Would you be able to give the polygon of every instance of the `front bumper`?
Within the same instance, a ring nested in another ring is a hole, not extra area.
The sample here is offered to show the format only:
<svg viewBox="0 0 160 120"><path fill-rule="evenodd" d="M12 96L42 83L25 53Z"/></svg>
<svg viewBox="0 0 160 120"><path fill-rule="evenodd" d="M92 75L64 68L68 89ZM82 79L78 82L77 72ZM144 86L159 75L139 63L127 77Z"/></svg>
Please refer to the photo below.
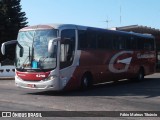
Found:
<svg viewBox="0 0 160 120"><path fill-rule="evenodd" d="M40 80L42 81L25 81L20 78L17 76L15 76L15 85L18 87L30 89L48 89L55 90L56 91L61 90L59 85L59 81L57 77L51 80L46 81Z"/></svg>

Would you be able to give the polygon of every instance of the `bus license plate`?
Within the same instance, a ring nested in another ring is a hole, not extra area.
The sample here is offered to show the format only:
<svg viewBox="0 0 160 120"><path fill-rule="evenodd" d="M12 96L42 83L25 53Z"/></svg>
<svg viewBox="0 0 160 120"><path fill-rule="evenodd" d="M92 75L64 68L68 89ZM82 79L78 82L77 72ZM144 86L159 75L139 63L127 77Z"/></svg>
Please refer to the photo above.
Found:
<svg viewBox="0 0 160 120"><path fill-rule="evenodd" d="M35 88L35 85L33 84L27 84L27 86L31 88Z"/></svg>

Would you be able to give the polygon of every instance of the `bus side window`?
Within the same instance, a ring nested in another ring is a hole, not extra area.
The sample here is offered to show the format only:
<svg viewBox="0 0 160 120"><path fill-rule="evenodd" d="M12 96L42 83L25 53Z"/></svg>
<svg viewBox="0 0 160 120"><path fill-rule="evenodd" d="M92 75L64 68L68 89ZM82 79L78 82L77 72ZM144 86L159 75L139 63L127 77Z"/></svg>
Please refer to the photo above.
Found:
<svg viewBox="0 0 160 120"><path fill-rule="evenodd" d="M96 31L88 30L87 31L87 40L86 38L87 42L86 40L87 48L88 49L96 49L96 43L97 45L96 41L97 39L97 35Z"/></svg>
<svg viewBox="0 0 160 120"><path fill-rule="evenodd" d="M96 49L96 44L97 44L96 42L97 38L96 40L97 34L96 36L96 31L88 30L79 30L78 33L78 49Z"/></svg>
<svg viewBox="0 0 160 120"><path fill-rule="evenodd" d="M123 35L122 37L118 37L119 45L118 44L118 49L121 50L125 49L125 37Z"/></svg>
<svg viewBox="0 0 160 120"><path fill-rule="evenodd" d="M87 39L86 36L87 35L85 30L78 30L78 49L81 50L79 49L83 49L87 48L86 39Z"/></svg>
<svg viewBox="0 0 160 120"><path fill-rule="evenodd" d="M97 48L100 49L106 49L106 43L104 42L106 42L105 38L105 34L103 33L98 33L97 36Z"/></svg>
<svg viewBox="0 0 160 120"><path fill-rule="evenodd" d="M149 43L145 43L144 46L144 50L151 50L151 45Z"/></svg>
<svg viewBox="0 0 160 120"><path fill-rule="evenodd" d="M154 39L149 39L151 47L152 52L154 49L155 51L155 43Z"/></svg>
<svg viewBox="0 0 160 120"><path fill-rule="evenodd" d="M112 45L112 41L111 36L106 32L101 33L97 34L97 48L100 49L104 49L111 50Z"/></svg>
<svg viewBox="0 0 160 120"><path fill-rule="evenodd" d="M60 55L60 69L67 67L71 65L72 65L75 51L75 30L71 29L66 29L68 30L63 30L61 33L61 43L60 47L61 45L60 50L61 50Z"/></svg>
<svg viewBox="0 0 160 120"><path fill-rule="evenodd" d="M113 39L113 49L116 50L121 50L125 49L125 39L122 37L118 36L114 36Z"/></svg>
<svg viewBox="0 0 160 120"><path fill-rule="evenodd" d="M126 39L126 49L131 50L136 50L137 48L137 42L135 38L131 36L127 36Z"/></svg>
<svg viewBox="0 0 160 120"><path fill-rule="evenodd" d="M137 40L137 46L139 50L144 50L145 48L144 44L145 42L144 38L140 37L138 37Z"/></svg>
<svg viewBox="0 0 160 120"><path fill-rule="evenodd" d="M118 49L117 42L117 37L112 35L111 34L112 44L112 48L113 50L117 50Z"/></svg>
<svg viewBox="0 0 160 120"><path fill-rule="evenodd" d="M154 40L150 39L145 39L144 48L146 50L154 50Z"/></svg>

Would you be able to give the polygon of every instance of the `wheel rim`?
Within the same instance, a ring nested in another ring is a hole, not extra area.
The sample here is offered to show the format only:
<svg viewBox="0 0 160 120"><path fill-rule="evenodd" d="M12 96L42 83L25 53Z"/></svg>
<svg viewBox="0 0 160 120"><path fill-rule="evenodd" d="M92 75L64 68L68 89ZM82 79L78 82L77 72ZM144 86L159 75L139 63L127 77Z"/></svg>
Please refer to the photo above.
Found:
<svg viewBox="0 0 160 120"><path fill-rule="evenodd" d="M139 75L139 80L142 80L142 74Z"/></svg>
<svg viewBox="0 0 160 120"><path fill-rule="evenodd" d="M84 86L87 87L88 87L88 79L85 77L83 81Z"/></svg>
<svg viewBox="0 0 160 120"><path fill-rule="evenodd" d="M139 76L139 80L143 80L144 74L143 76L143 71L140 71Z"/></svg>

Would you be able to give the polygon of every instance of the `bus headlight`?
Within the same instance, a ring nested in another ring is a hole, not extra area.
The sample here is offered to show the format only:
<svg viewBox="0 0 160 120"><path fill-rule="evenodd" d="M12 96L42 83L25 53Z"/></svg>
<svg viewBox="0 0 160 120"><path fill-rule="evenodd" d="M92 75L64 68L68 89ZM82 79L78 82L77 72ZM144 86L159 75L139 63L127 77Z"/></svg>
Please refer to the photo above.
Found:
<svg viewBox="0 0 160 120"><path fill-rule="evenodd" d="M45 81L52 80L53 80L58 76L52 75L47 78L43 80Z"/></svg>
<svg viewBox="0 0 160 120"><path fill-rule="evenodd" d="M50 76L46 79L51 80L52 80L56 77L54 76Z"/></svg>

